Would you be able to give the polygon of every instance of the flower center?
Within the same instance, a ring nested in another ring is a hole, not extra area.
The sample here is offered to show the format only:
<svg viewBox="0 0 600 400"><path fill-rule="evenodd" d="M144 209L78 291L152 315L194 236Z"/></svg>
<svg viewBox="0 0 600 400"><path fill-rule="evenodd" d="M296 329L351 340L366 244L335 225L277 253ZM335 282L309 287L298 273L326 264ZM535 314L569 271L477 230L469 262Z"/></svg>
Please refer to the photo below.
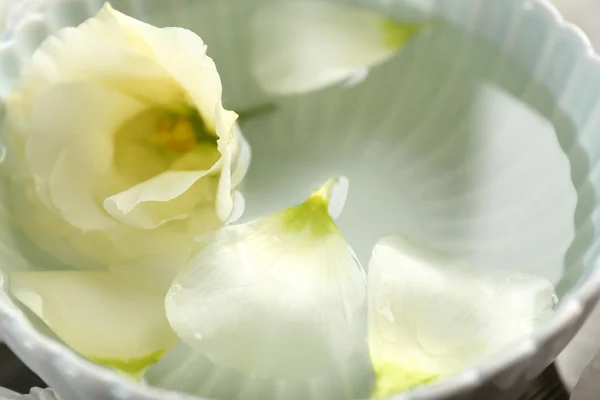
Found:
<svg viewBox="0 0 600 400"><path fill-rule="evenodd" d="M217 134L209 131L198 112L191 108L178 112L161 109L149 109L137 115L125 123L116 134L114 145L114 170L120 178L121 185L115 188L111 187L110 191L121 190L126 187L145 181L168 170L208 170L221 158L217 146Z"/></svg>
<svg viewBox="0 0 600 400"><path fill-rule="evenodd" d="M212 144L216 146L217 138L214 134L209 133L197 110L192 110L184 114L166 113L158 118L154 133L150 135L149 142L154 145L164 149L173 154L178 154L187 152L191 150L199 144Z"/></svg>

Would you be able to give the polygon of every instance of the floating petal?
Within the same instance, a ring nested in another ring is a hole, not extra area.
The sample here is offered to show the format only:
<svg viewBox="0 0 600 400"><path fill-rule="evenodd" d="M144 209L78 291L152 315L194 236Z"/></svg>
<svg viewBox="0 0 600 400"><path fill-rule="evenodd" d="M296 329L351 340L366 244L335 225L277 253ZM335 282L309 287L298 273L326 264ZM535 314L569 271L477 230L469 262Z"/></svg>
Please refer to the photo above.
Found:
<svg viewBox="0 0 600 400"><path fill-rule="evenodd" d="M556 299L553 285L546 279L525 274L494 270L479 270L458 259L443 255L414 241L397 236L383 238L376 246L369 267L369 346L378 380L377 396L385 396L393 392L456 373L469 364L531 333L539 323L552 314Z"/></svg>
<svg viewBox="0 0 600 400"><path fill-rule="evenodd" d="M302 378L316 376L344 363L360 341L365 316L366 280L364 272L328 213L328 202L334 183L330 181L315 193L303 204L245 224L227 226L216 233L212 241L176 278L166 297L167 316L173 328L187 343L196 348L217 365L233 368L265 378Z"/></svg>
<svg viewBox="0 0 600 400"><path fill-rule="evenodd" d="M353 6L327 2L305 1L278 2L268 6L257 13L252 23L253 43L253 69L255 77L262 88L268 92L279 95L298 94L312 91L360 76L364 77L365 69L380 64L398 52L409 38L421 30L423 25L398 23L382 15Z"/></svg>

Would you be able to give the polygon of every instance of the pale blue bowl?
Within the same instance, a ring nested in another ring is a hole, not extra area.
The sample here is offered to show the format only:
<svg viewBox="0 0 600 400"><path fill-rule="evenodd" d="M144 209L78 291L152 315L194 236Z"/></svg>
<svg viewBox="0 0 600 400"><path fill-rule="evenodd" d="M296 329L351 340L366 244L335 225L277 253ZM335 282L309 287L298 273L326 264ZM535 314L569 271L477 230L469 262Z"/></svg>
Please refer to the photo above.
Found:
<svg viewBox="0 0 600 400"><path fill-rule="evenodd" d="M596 262L600 251L599 226L600 139L600 64L584 33L564 21L546 1L496 0L355 0L360 4L400 18L441 20L448 22L414 40L397 58L373 70L365 82L354 87L333 87L308 96L277 100L278 110L241 126L253 148L254 158L244 189L250 218L300 201L314 184L333 174L346 174L351 182L350 196L339 226L364 262L377 237L390 232L409 233L451 253L463 255L482 267L515 269L544 275L558 284L561 300L555 317L535 334L521 340L501 356L472 367L452 379L392 397L397 400L467 399L511 400L557 356L577 331L600 293L600 272ZM130 0L114 0L114 7L156 25L180 25L197 31L207 43L221 73L227 106L238 110L273 100L260 91L249 72L248 14L263 0ZM66 400L155 399L187 399L186 395L135 384L77 355L57 341L13 302L6 292L0 291L0 328L7 344ZM48 7L13 25L0 46L0 95L7 94L18 75L22 64L49 33L64 25L75 25L99 9L102 1L68 0L66 5ZM151 375L152 384L207 395L202 376L169 374L175 365L191 370L197 361L192 354L162 361L165 373ZM19 240L10 229L10 210L0 207L0 267L5 271L34 267L16 248Z"/></svg>

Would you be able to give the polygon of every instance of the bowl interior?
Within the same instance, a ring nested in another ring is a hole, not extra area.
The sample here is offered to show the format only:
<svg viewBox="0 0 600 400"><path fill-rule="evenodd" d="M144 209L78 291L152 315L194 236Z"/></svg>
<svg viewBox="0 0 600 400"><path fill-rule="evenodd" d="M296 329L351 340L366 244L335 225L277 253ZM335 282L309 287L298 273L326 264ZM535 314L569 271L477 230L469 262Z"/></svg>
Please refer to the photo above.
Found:
<svg viewBox="0 0 600 400"><path fill-rule="evenodd" d="M113 7L157 26L183 26L196 32L204 39L222 77L226 107L238 111L273 103L275 110L241 122L241 129L253 148L253 161L243 188L247 207L245 220L301 202L313 187L332 175L346 175L350 181L350 193L339 226L365 266L377 238L390 233L409 234L452 254L464 256L482 268L498 268L540 274L558 284L561 294L573 293L593 270L597 251L597 196L593 181L597 180L600 143L593 134L599 122L598 101L600 74L596 64L582 55L581 43L573 36L550 25L548 11L533 3L527 6L518 0L494 1L445 0L435 1L353 1L363 6L404 19L441 19L446 21L416 38L392 60L371 70L366 80L354 86L340 85L307 95L285 98L272 98L260 91L251 74L252 46L248 28L252 13L268 0L172 0L167 7L164 0L113 1ZM5 95L18 76L20 66L48 33L67 25L76 25L102 6L102 1L69 1L48 12L48 19L21 26L15 33L19 48L0 48L0 94ZM0 255L3 270L37 268L33 257L24 258L15 248L27 248L30 255L34 252L10 225L10 210L4 205L0 210Z"/></svg>
<svg viewBox="0 0 600 400"><path fill-rule="evenodd" d="M411 235L445 251L467 257L482 268L501 268L541 274L558 283L565 269L578 260L592 240L589 232L572 243L589 213L577 212L594 206L596 198L581 190L588 180L594 142L588 138L596 100L591 88L599 79L585 79L576 63L569 37L552 37L537 10L519 7L516 1L482 2L481 7L460 7L457 1L438 2L432 10L425 1L417 9L409 2L361 1L357 4L405 19L444 18L455 24L439 24L414 40L391 61L371 70L365 81L353 86L340 85L308 95L274 99L261 92L251 75L252 45L248 29L252 13L267 0L235 1L202 0L176 2L172 8L157 0L134 1L114 0L114 7L158 26L182 25L198 33L208 45L210 55L215 59L223 81L225 106L238 111L273 103L276 110L241 122L241 126L253 149L253 162L243 189L246 199L246 219L296 204L326 177L343 174L350 178L350 194L338 224L365 265L376 240L383 235L396 232ZM70 0L48 12L50 25L28 24L16 38L32 42L19 46L13 65L3 66L1 93L6 93L17 77L20 63L50 31L85 20L102 2L88 3Z"/></svg>

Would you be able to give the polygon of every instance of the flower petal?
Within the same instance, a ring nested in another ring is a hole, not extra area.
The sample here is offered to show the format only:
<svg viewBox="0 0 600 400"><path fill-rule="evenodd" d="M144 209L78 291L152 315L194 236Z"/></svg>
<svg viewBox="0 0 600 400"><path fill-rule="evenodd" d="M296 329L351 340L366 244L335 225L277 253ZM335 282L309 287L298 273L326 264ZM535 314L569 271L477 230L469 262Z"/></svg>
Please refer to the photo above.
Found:
<svg viewBox="0 0 600 400"><path fill-rule="evenodd" d="M234 171L235 175L233 181L231 175L231 166L234 155L232 149L240 146L241 135L234 125L238 114L224 109L221 102L222 90L220 77L217 71L214 61L206 55L206 47L201 38L191 31L180 28L166 28L160 29L136 20L107 7L108 12L123 26L130 26L145 44L156 61L167 70L172 77L186 92L202 116L204 124L209 131L214 130L219 138L218 148L222 156L221 165L221 176L217 194L216 205L217 214L222 221L226 221L231 214L233 207L231 192L232 187L238 184L244 176L248 166L248 160L244 158L238 161ZM249 158L249 153L241 153L243 157ZM244 150L242 142L240 150Z"/></svg>
<svg viewBox="0 0 600 400"><path fill-rule="evenodd" d="M142 229L154 229L165 223L189 217L196 205L204 198L208 200L214 196L211 183L205 180L199 181L211 172L209 171L168 171L122 192L109 197L104 200L104 209L118 221Z"/></svg>
<svg viewBox="0 0 600 400"><path fill-rule="evenodd" d="M114 10L109 6L104 9L124 27L129 27L146 46L154 59L169 72L171 76L185 91L202 116L207 130L214 131L219 138L218 148L222 156L221 165L221 178L217 194L216 206L217 214L222 221L226 221L230 216L233 206L231 196L232 183L231 176L231 164L234 156L232 148L239 146L240 136L234 129L237 114L224 109L221 102L222 89L220 77L213 60L206 55L206 46L196 34L188 30L180 28L166 28L160 29L136 20ZM246 166L243 162L240 166L240 173L236 175L234 183L244 174Z"/></svg>
<svg viewBox="0 0 600 400"><path fill-rule="evenodd" d="M253 69L255 77L262 88L268 92L281 95L303 93L315 90L350 79L357 75L364 75L365 68L374 66L392 57L402 46L405 40L418 31L414 25L400 25L379 14L351 6L328 2L306 1L278 2L268 6L256 15L252 24L253 43L254 49Z"/></svg>
<svg viewBox="0 0 600 400"><path fill-rule="evenodd" d="M67 82L90 81L100 85L107 86L138 99L146 104L165 107L181 106L185 100L182 90L168 73L157 63L148 47L138 37L135 24L122 24L116 13L108 4L93 18L89 19L76 28L67 28L60 31L58 36L53 36L47 39L34 54L29 67L25 70L22 78L9 98L20 102L25 109L32 108L32 102L50 88L56 85Z"/></svg>
<svg viewBox="0 0 600 400"><path fill-rule="evenodd" d="M399 236L390 236L381 240L375 247L369 268L369 345L376 372L382 385L390 387L406 387L426 382L438 376L452 375L480 357L497 351L508 344L532 332L539 323L551 314L556 298L553 285L546 279L525 274L493 270L478 270L461 261L438 253L431 249ZM390 385L390 379L397 379L401 375L407 380Z"/></svg>
<svg viewBox="0 0 600 400"><path fill-rule="evenodd" d="M217 365L234 368L266 378L295 378L316 376L345 362L361 338L361 326L364 321L364 303L366 295L365 274L353 255L351 250L327 213L327 203L321 203L312 196L307 203L242 225L224 227L215 234L212 242L179 273L167 295L165 304L169 321L180 337L198 349Z"/></svg>
<svg viewBox="0 0 600 400"><path fill-rule="evenodd" d="M114 10L109 6L105 8L105 12L110 13L110 17L116 19L121 27L135 33L136 35L159 65L163 67L178 84L185 89L202 116L208 130L216 130L216 125L214 119L214 109L216 105L220 104L222 92L221 81L213 60L206 55L206 46L200 37L190 30L176 27L164 28L159 28L141 22L126 15ZM221 136L229 132L217 133Z"/></svg>
<svg viewBox="0 0 600 400"><path fill-rule="evenodd" d="M156 358L156 354L163 352L173 346L177 340L164 316L163 297L123 282L106 272L63 271L65 272L16 272L11 274L10 289L13 295L46 323L61 340L78 352L91 359L108 362L123 367L128 365L144 367L140 360Z"/></svg>
<svg viewBox="0 0 600 400"><path fill-rule="evenodd" d="M250 152L235 125L237 114L222 109L219 102L215 110L218 131L229 131L228 136L217 139L217 150L222 156L209 170L183 171L167 171L104 200L104 209L118 221L143 229L153 229L166 223L189 217L199 203L208 201L215 202L215 211L220 221L227 221L233 212L232 184L243 178L249 165ZM239 144L242 158L237 160L234 170L236 176L232 177L232 142ZM188 163L187 156L182 156L171 168L187 169L187 164L193 165L198 163ZM212 149L207 149L206 156L199 154L207 159L213 159ZM195 159L199 156L190 153ZM213 176L219 172L219 177Z"/></svg>
<svg viewBox="0 0 600 400"><path fill-rule="evenodd" d="M217 132L228 132L226 136L221 136L217 142L218 149L222 156L219 167L221 168L215 207L218 216L221 221L227 221L233 210L232 187L232 169L233 157L231 145L233 141L240 140L234 131L237 114L223 109L219 102L215 107L215 111L217 127ZM241 170L236 179L241 179L242 171L245 176L247 166L243 164L239 164Z"/></svg>
<svg viewBox="0 0 600 400"><path fill-rule="evenodd" d="M244 137L238 125L234 124L235 136L240 139L236 142L239 144L239 149L234 149L232 153L237 154L235 161L235 165L232 171L231 182L232 187L236 187L242 182L246 175L250 166L251 156L251 149L249 144Z"/></svg>
<svg viewBox="0 0 600 400"><path fill-rule="evenodd" d="M176 275L186 264L189 260L190 256L190 247L184 242L180 247L170 252L166 252L155 256L151 256L125 265L113 265L108 268L118 278L131 284L162 296L166 294Z"/></svg>
<svg viewBox="0 0 600 400"><path fill-rule="evenodd" d="M134 115L142 109L143 105L137 101L107 88L90 83L70 83L56 86L48 91L37 101L33 110L31 132L27 142L27 160L38 183L38 192L42 198L50 198L53 205L69 223L85 230L110 226L114 222L91 196L91 188L99 177L107 171L112 160L112 140L115 131L126 119Z"/></svg>

